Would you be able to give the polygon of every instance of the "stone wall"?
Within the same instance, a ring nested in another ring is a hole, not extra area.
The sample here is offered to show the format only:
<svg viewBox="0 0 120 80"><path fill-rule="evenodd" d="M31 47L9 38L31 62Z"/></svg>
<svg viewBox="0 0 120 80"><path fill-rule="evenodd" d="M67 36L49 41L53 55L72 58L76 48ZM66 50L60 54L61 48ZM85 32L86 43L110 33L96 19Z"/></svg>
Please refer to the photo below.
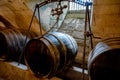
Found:
<svg viewBox="0 0 120 80"><path fill-rule="evenodd" d="M103 0L105 1L99 0L94 0L93 9L92 24L94 35L102 38L102 39L110 37L116 37L120 36L120 23L119 25L120 19L120 0Z"/></svg>
<svg viewBox="0 0 120 80"><path fill-rule="evenodd" d="M19 28L26 29L28 30L32 17L33 13L32 10L29 9L27 5L26 5L24 1L20 0L0 0L0 20L1 26L3 26L9 28ZM40 35L40 31L38 30L40 30L39 26L38 21L35 16L31 26L31 30L35 32L39 35ZM42 30L44 34L44 32L46 31Z"/></svg>

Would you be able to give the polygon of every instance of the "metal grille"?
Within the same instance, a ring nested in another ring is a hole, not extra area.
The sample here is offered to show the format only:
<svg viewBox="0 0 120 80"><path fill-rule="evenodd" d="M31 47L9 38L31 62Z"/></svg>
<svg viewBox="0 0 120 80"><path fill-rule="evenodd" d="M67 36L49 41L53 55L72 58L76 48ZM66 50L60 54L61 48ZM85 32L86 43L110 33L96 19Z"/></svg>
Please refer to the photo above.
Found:
<svg viewBox="0 0 120 80"><path fill-rule="evenodd" d="M70 12L72 10L85 10L85 6L86 4L84 3L88 2L92 2L94 0L75 0L74 2L70 2L69 8Z"/></svg>

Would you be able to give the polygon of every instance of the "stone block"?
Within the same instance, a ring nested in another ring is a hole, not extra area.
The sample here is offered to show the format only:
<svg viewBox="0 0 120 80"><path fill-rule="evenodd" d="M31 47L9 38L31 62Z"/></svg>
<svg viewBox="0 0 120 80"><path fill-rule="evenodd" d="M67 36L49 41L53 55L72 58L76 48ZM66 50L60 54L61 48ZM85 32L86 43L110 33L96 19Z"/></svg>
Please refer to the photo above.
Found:
<svg viewBox="0 0 120 80"><path fill-rule="evenodd" d="M100 15L105 14L114 14L112 15L117 14L119 14L120 12L120 5L114 5L116 4L112 5L95 5L93 9L94 9L93 12L94 15L98 14L102 14Z"/></svg>
<svg viewBox="0 0 120 80"><path fill-rule="evenodd" d="M94 0L94 5L109 5L116 4L120 4L120 0Z"/></svg>
<svg viewBox="0 0 120 80"><path fill-rule="evenodd" d="M72 36L74 36L76 38L84 39L84 33L82 32L77 31L73 31Z"/></svg>

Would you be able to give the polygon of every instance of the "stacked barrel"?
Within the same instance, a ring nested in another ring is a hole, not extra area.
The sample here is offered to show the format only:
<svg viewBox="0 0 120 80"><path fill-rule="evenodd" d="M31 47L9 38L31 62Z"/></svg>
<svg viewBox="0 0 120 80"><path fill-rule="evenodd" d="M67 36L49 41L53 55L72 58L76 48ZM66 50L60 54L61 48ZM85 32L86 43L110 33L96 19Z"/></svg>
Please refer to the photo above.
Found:
<svg viewBox="0 0 120 80"><path fill-rule="evenodd" d="M0 35L0 56L1 60L13 60L18 62L20 57L20 55L23 51L23 49L25 46L24 47L25 43L26 43L31 39L36 36L37 36L35 32L32 32L28 33L27 30L20 29L6 28L1 28ZM23 63L24 63L23 59L22 62Z"/></svg>

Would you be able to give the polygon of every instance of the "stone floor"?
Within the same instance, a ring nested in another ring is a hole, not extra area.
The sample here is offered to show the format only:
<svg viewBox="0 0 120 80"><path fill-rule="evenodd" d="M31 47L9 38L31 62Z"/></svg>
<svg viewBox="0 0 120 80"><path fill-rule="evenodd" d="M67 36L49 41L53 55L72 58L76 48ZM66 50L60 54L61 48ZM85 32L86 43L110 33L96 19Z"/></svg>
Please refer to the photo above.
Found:
<svg viewBox="0 0 120 80"><path fill-rule="evenodd" d="M26 66L21 64L20 63L19 67L17 62L1 62L0 60L0 80L83 80L81 79L82 77L81 78L82 69L81 68L74 66L68 70L63 72L58 75L57 75L50 79L44 78L38 78L34 76ZM86 80L88 76L87 77L88 71L87 70L83 71L85 72L85 80Z"/></svg>

